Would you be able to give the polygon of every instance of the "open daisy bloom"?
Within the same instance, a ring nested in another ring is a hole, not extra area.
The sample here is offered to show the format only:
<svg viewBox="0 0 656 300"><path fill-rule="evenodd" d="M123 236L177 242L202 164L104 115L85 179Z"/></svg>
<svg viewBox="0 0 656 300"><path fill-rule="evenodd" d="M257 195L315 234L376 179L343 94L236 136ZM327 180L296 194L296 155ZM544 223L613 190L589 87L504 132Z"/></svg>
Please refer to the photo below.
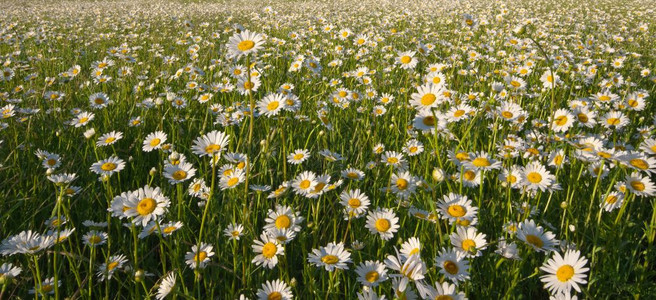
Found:
<svg viewBox="0 0 656 300"><path fill-rule="evenodd" d="M238 58L252 53L256 53L262 46L265 42L263 36L260 34L245 30L239 33L235 33L229 40L227 46L228 52L228 56L232 58Z"/></svg>
<svg viewBox="0 0 656 300"><path fill-rule="evenodd" d="M590 268L585 267L588 261L585 257L581 256L579 250L569 250L562 255L555 251L553 257L546 262L540 269L549 274L541 276L541 280L552 294L561 293L569 294L572 288L578 292L582 292L578 284L587 284L586 273Z"/></svg>

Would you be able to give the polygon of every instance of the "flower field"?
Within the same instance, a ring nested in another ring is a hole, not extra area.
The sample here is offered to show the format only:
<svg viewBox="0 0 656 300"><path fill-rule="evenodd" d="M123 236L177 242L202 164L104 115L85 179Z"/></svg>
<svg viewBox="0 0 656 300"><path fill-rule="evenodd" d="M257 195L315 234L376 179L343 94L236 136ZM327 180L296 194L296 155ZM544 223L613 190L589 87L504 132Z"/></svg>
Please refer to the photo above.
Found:
<svg viewBox="0 0 656 300"><path fill-rule="evenodd" d="M656 12L649 0L600 0L326 1L66 1L4 1L0 22L0 299L484 299L656 299L656 105L653 100L656 84Z"/></svg>

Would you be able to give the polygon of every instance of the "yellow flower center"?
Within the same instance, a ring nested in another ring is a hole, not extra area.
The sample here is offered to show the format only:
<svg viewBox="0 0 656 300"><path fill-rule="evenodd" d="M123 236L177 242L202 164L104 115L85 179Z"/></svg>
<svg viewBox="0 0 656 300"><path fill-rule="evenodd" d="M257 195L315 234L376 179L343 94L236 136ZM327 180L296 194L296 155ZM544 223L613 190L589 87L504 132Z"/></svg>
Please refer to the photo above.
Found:
<svg viewBox="0 0 656 300"><path fill-rule="evenodd" d="M430 93L423 95L420 101L422 105L427 106L428 106L432 104L436 101L436 97L434 94Z"/></svg>
<svg viewBox="0 0 656 300"><path fill-rule="evenodd" d="M310 180L304 179L306 180L301 181L299 185L299 186L301 189L305 189L309 188L311 184Z"/></svg>
<svg viewBox="0 0 656 300"><path fill-rule="evenodd" d="M476 173L470 170L467 170L463 175L464 178L468 181L473 181L476 177Z"/></svg>
<svg viewBox="0 0 656 300"><path fill-rule="evenodd" d="M249 40L246 40L239 42L237 46L238 49L243 52L252 49L255 45L255 43L253 41Z"/></svg>
<svg viewBox="0 0 656 300"><path fill-rule="evenodd" d="M568 119L567 116L563 115L555 118L555 124L559 126L563 126L567 123Z"/></svg>
<svg viewBox="0 0 656 300"><path fill-rule="evenodd" d="M234 178L229 179L227 183L228 186L231 187L235 186L239 181L239 178L237 177L232 177Z"/></svg>
<svg viewBox="0 0 656 300"><path fill-rule="evenodd" d="M465 215L467 211L466 208L461 205L450 205L447 210L448 214L453 217L461 217Z"/></svg>
<svg viewBox="0 0 656 300"><path fill-rule="evenodd" d="M280 292L274 291L275 292L271 292L267 297L267 300L281 300L282 298L282 294Z"/></svg>
<svg viewBox="0 0 656 300"><path fill-rule="evenodd" d="M176 230L178 228L174 226L169 226L167 227L162 230L164 234L169 234Z"/></svg>
<svg viewBox="0 0 656 300"><path fill-rule="evenodd" d="M431 126L431 127L435 125L435 118L432 116L427 116L423 118L422 123L427 126Z"/></svg>
<svg viewBox="0 0 656 300"><path fill-rule="evenodd" d="M270 259L275 256L277 251L277 247L274 243L270 242L269 242L265 244L262 249L262 254L265 258Z"/></svg>
<svg viewBox="0 0 656 300"><path fill-rule="evenodd" d="M96 244L102 241L102 240L99 236L95 235L94 235L90 237L88 241L92 244Z"/></svg>
<svg viewBox="0 0 656 300"><path fill-rule="evenodd" d="M452 275L453 275L457 274L459 270L458 266L455 262L451 261L445 261L443 265L445 271Z"/></svg>
<svg viewBox="0 0 656 300"><path fill-rule="evenodd" d="M172 175L172 178L175 180L181 180L186 179L188 173L182 170L177 170L179 171L175 171Z"/></svg>
<svg viewBox="0 0 656 300"><path fill-rule="evenodd" d="M538 237L534 235L529 235L531 234L527 235L526 234L525 238L528 243L533 245L539 248L542 248L544 244L542 240Z"/></svg>
<svg viewBox="0 0 656 300"><path fill-rule="evenodd" d="M566 282L571 279L574 275L574 268L570 265L564 265L560 267L559 267L556 273L556 276L558 280L562 282Z"/></svg>
<svg viewBox="0 0 656 300"><path fill-rule="evenodd" d="M515 115L511 112L507 111L503 111L501 114L503 118L509 119L513 117Z"/></svg>
<svg viewBox="0 0 656 300"><path fill-rule="evenodd" d="M116 169L117 165L114 163L110 162L106 162L101 165L101 169L104 171L111 171L115 169Z"/></svg>
<svg viewBox="0 0 656 300"><path fill-rule="evenodd" d="M267 109L268 111L272 111L278 108L279 106L279 102L277 101L273 101L271 102L267 105Z"/></svg>
<svg viewBox="0 0 656 300"><path fill-rule="evenodd" d="M141 216L145 216L150 214L154 211L157 206L157 202L152 198L145 198L141 200L140 201L137 206L137 211Z"/></svg>
<svg viewBox="0 0 656 300"><path fill-rule="evenodd" d="M404 56L400 58L401 63L406 64L410 63L412 58L409 56Z"/></svg>
<svg viewBox="0 0 656 300"><path fill-rule="evenodd" d="M209 144L209 145L205 147L205 152L209 154L212 154L221 150L221 146L216 144Z"/></svg>
<svg viewBox="0 0 656 300"><path fill-rule="evenodd" d="M194 256L194 261L197 262L203 262L207 257L207 253L204 251L200 251L199 253Z"/></svg>
<svg viewBox="0 0 656 300"><path fill-rule="evenodd" d="M467 239L463 240L461 245L464 251L465 251L469 252L470 250L471 249L476 247L476 244L474 240L470 239Z"/></svg>
<svg viewBox="0 0 656 300"><path fill-rule="evenodd" d="M386 232L390 229L391 225L389 220L382 218L375 221L375 228L380 232Z"/></svg>
<svg viewBox="0 0 656 300"><path fill-rule="evenodd" d="M352 208L356 209L360 207L361 205L361 201L359 199L355 198L352 198L348 200L348 205Z"/></svg>
<svg viewBox="0 0 656 300"><path fill-rule="evenodd" d="M631 186L634 190L642 192L645 188L645 184L638 180L635 180L630 183Z"/></svg>
<svg viewBox="0 0 656 300"><path fill-rule="evenodd" d="M477 167L487 167L491 165L490 161L486 158L484 157L481 157L474 159L472 162L473 165Z"/></svg>
<svg viewBox="0 0 656 300"><path fill-rule="evenodd" d="M275 223L276 228L281 229L285 229L290 227L291 222L290 218L286 215L281 215L276 218Z"/></svg>
<svg viewBox="0 0 656 300"><path fill-rule="evenodd" d="M111 271L116 268L119 264L119 262L114 262L116 261L109 263L107 266L107 270L110 271Z"/></svg>
<svg viewBox="0 0 656 300"><path fill-rule="evenodd" d="M542 175L536 172L530 172L527 176L528 181L534 184L540 183L542 180Z"/></svg>
<svg viewBox="0 0 656 300"><path fill-rule="evenodd" d="M157 138L155 138L151 140L149 144L152 147L154 147L160 144L161 140L162 139Z"/></svg>
<svg viewBox="0 0 656 300"><path fill-rule="evenodd" d="M618 118L608 118L606 121L608 125L611 125L616 126L620 124L620 119Z"/></svg>
<svg viewBox="0 0 656 300"><path fill-rule="evenodd" d="M402 178L398 178L396 182L396 185L399 190L405 190L408 186L408 181Z"/></svg>
<svg viewBox="0 0 656 300"><path fill-rule="evenodd" d="M366 280L371 283L373 283L375 282L379 279L380 275L377 271L373 270L365 274L365 280Z"/></svg>
<svg viewBox="0 0 656 300"><path fill-rule="evenodd" d="M321 260L323 263L328 264L330 265L335 264L339 261L339 258L337 256L333 255L326 255L322 257Z"/></svg>
<svg viewBox="0 0 656 300"><path fill-rule="evenodd" d="M613 204L617 202L618 198L617 196L613 195L609 195L605 200L606 203L609 204Z"/></svg>
<svg viewBox="0 0 656 300"><path fill-rule="evenodd" d="M637 158L635 159L630 160L630 164L635 167L642 170L645 170L649 168L649 164L645 160Z"/></svg>

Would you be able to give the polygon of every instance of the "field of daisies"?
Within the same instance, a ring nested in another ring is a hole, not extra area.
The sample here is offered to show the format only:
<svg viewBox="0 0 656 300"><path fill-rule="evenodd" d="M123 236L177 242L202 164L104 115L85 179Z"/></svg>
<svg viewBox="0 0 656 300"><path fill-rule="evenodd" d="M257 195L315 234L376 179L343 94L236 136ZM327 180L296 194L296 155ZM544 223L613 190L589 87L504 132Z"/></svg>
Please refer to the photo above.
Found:
<svg viewBox="0 0 656 300"><path fill-rule="evenodd" d="M654 299L656 295L656 108L656 10L648 0L498 0L426 1L352 0L320 2L282 1L31 1L3 1L0 21L0 299L388 299Z"/></svg>

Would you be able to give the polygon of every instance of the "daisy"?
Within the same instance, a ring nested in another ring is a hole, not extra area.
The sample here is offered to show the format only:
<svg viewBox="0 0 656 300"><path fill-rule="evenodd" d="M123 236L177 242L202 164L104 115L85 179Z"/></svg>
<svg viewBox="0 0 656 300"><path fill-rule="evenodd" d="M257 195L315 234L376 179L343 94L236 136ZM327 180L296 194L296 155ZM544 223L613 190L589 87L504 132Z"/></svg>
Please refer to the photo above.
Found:
<svg viewBox="0 0 656 300"><path fill-rule="evenodd" d="M228 57L233 58L239 58L242 56L247 55L251 53L255 53L261 48L265 41L263 35L245 30L243 31L234 33L232 37L230 37L228 43L226 47L228 51Z"/></svg>
<svg viewBox="0 0 656 300"><path fill-rule="evenodd" d="M552 184L554 182L555 178L543 165L538 162L532 162L523 169L522 176L522 181L527 189L533 191L538 190L544 191L548 189Z"/></svg>
<svg viewBox="0 0 656 300"><path fill-rule="evenodd" d="M192 148L193 153L201 157L206 156L211 157L216 156L220 156L221 153L229 143L229 136L220 131L214 130L196 139Z"/></svg>
<svg viewBox="0 0 656 300"><path fill-rule="evenodd" d="M100 93L96 93L89 96L89 101L92 108L97 109L103 108L108 106L110 103L110 101L107 95L101 92Z"/></svg>
<svg viewBox="0 0 656 300"><path fill-rule="evenodd" d="M410 282L414 282L419 285L418 281L422 280L427 271L426 264L421 259L419 255L411 255L406 258L400 255L397 250L396 255L388 255L384 262L389 269L399 272L399 274L391 274L390 277L395 278L401 278L400 286L405 287Z"/></svg>
<svg viewBox="0 0 656 300"><path fill-rule="evenodd" d="M452 106L445 114L447 122L452 123L458 122L462 120L467 119L474 110L472 107L466 104L461 104L456 106Z"/></svg>
<svg viewBox="0 0 656 300"><path fill-rule="evenodd" d="M640 148L642 150L647 154L649 155L654 156L656 155L656 139L652 138L647 138L641 143Z"/></svg>
<svg viewBox="0 0 656 300"><path fill-rule="evenodd" d="M407 141L403 149L404 152L409 156L414 156L418 155L424 151L424 147L422 143L415 139L410 139L412 140Z"/></svg>
<svg viewBox="0 0 656 300"><path fill-rule="evenodd" d="M403 69L414 69L418 62L417 58L414 56L416 52L412 51L407 51L405 52L399 52L397 57L396 60L396 64L401 65L399 66Z"/></svg>
<svg viewBox="0 0 656 300"><path fill-rule="evenodd" d="M493 170L501 168L502 163L493 159L488 153L481 151L479 152L471 153L469 156L470 160L465 161L463 164L467 169L476 170Z"/></svg>
<svg viewBox="0 0 656 300"><path fill-rule="evenodd" d="M411 237L401 245L401 253L402 257L407 258L412 255L420 255L421 247L422 249L421 244L418 238L414 237Z"/></svg>
<svg viewBox="0 0 656 300"><path fill-rule="evenodd" d="M157 291L156 298L157 300L161 300L165 298L173 289L175 286L176 280L177 278L175 272L169 272L168 274L164 276L161 280Z"/></svg>
<svg viewBox="0 0 656 300"><path fill-rule="evenodd" d="M314 189L317 183L316 176L313 172L309 171L305 171L300 174L296 176L296 177L292 183L292 187L296 193L300 195L304 195L308 193Z"/></svg>
<svg viewBox="0 0 656 300"><path fill-rule="evenodd" d="M464 254L459 251L455 251L454 249L447 250L443 248L435 259L435 265L440 268L440 273L444 275L448 279L455 283L462 282L469 279L469 263Z"/></svg>
<svg viewBox="0 0 656 300"><path fill-rule="evenodd" d="M620 158L623 163L629 167L635 170L647 173L647 174L651 173L656 175L656 158L652 157L648 157L643 154L637 153L630 153Z"/></svg>
<svg viewBox="0 0 656 300"><path fill-rule="evenodd" d="M105 244L108 238L108 237L107 233L93 230L91 230L82 237L83 243L88 246L93 247Z"/></svg>
<svg viewBox="0 0 656 300"><path fill-rule="evenodd" d="M150 152L154 150L161 149L162 145L167 141L167 134L162 131L157 131L151 133L147 135L143 143L142 151L146 152Z"/></svg>
<svg viewBox="0 0 656 300"><path fill-rule="evenodd" d="M223 230L225 236L229 238L231 240L239 240L240 238L243 234L244 229L243 225L239 224L229 224L224 231Z"/></svg>
<svg viewBox="0 0 656 300"><path fill-rule="evenodd" d="M568 130L572 125L574 120L574 116L566 109L558 109L553 116L552 122L552 127L553 131L558 132L564 132Z"/></svg>
<svg viewBox="0 0 656 300"><path fill-rule="evenodd" d="M190 252L187 252L185 255L186 264L193 269L204 269L206 265L210 260L210 259L214 254L212 245L201 242L200 245L193 245Z"/></svg>
<svg viewBox="0 0 656 300"><path fill-rule="evenodd" d="M41 283L40 288L41 289L37 292L43 295L50 294L54 294L55 290L55 284L54 277L46 279ZM33 288L28 291L30 295L31 294L35 294L37 291ZM57 284L58 287L61 286L61 280L58 280L56 284Z"/></svg>
<svg viewBox="0 0 656 300"><path fill-rule="evenodd" d="M369 198L363 193L358 189L354 190L344 190L340 195L340 203L345 207L346 213L349 217L353 217L357 218L366 212L370 203Z"/></svg>
<svg viewBox="0 0 656 300"><path fill-rule="evenodd" d="M455 232L450 235L451 244L455 247L456 250L460 252L464 255L471 257L477 257L482 255L481 250L485 250L487 247L487 243L485 239L486 235L482 233L477 232L476 228L472 227L457 227Z"/></svg>
<svg viewBox="0 0 656 300"><path fill-rule="evenodd" d="M326 271L330 272L336 269L348 269L347 263L351 262L350 256L351 256L350 252L346 251L344 248L344 244L340 242L336 244L334 242L329 244L325 247L321 247L318 249L313 249L311 254L308 255L308 261L318 267L325 267Z"/></svg>
<svg viewBox="0 0 656 300"><path fill-rule="evenodd" d="M125 215L133 218L132 222L135 224L140 224L145 227L151 220L157 220L157 218L165 213L170 203L169 199L165 196L163 194L158 187L153 188L149 186L144 186L128 196L127 200L123 204L127 209L123 211Z"/></svg>
<svg viewBox="0 0 656 300"><path fill-rule="evenodd" d="M625 182L626 186L630 191L638 196L654 196L656 193L656 188L651 181L649 176L641 176L641 174L637 172L633 172L631 175L626 177Z"/></svg>
<svg viewBox="0 0 656 300"><path fill-rule="evenodd" d="M267 268L271 269L277 265L278 261L277 255L284 255L284 249L279 243L277 239L271 237L264 232L260 235L260 240L254 240L254 244L252 246L253 251L257 254L251 262L256 264L257 266L262 265Z"/></svg>
<svg viewBox="0 0 656 300"><path fill-rule="evenodd" d="M265 117L270 117L275 116L285 107L286 103L286 96L279 93L271 94L266 96L261 100L257 104L258 109L260 114L267 116Z"/></svg>
<svg viewBox="0 0 656 300"><path fill-rule="evenodd" d="M341 172L342 177L353 180L359 181L363 179L365 174L361 171L357 169L353 168L349 168L347 169L346 169Z"/></svg>
<svg viewBox="0 0 656 300"><path fill-rule="evenodd" d="M90 121L94 119L95 115L93 113L87 112L82 112L78 114L69 122L70 125L75 127L76 128L81 127L87 125Z"/></svg>
<svg viewBox="0 0 656 300"><path fill-rule="evenodd" d="M372 234L379 234L383 240L388 240L392 238L400 226L398 224L398 219L392 209L384 208L377 208L377 209L368 213L367 218L367 222L366 226Z"/></svg>
<svg viewBox="0 0 656 300"><path fill-rule="evenodd" d="M412 94L411 97L410 103L416 110L420 111L425 110L429 110L432 108L436 108L440 104L446 100L443 94L443 88L439 85L428 84L417 87L417 92Z"/></svg>
<svg viewBox="0 0 656 300"><path fill-rule="evenodd" d="M555 88L560 82L560 77L555 73L554 73L550 70L546 70L542 75L540 79L543 85L543 88L548 89Z"/></svg>
<svg viewBox="0 0 656 300"><path fill-rule="evenodd" d="M98 271L96 275L100 278L100 281L104 281L112 278L113 274L118 270L122 268L127 261L126 256L121 254L119 255L114 255L108 258L107 262L100 265Z"/></svg>
<svg viewBox="0 0 656 300"><path fill-rule="evenodd" d="M22 271L22 269L10 263L3 263L0 267L0 281L1 281L3 285L7 283L6 279L12 279L18 276Z"/></svg>
<svg viewBox="0 0 656 300"><path fill-rule="evenodd" d="M304 162L309 158L310 154L310 152L306 149L297 149L292 153L287 156L287 159L289 163L296 165L300 164Z"/></svg>
<svg viewBox="0 0 656 300"><path fill-rule="evenodd" d="M90 168L91 171L99 175L107 176L111 176L112 174L117 173L124 169L125 165L124 161L115 156L113 156L107 159L101 160L93 164Z"/></svg>
<svg viewBox="0 0 656 300"><path fill-rule="evenodd" d="M239 169L235 169L232 173L231 171L228 175L221 174L220 177L219 185L222 191L223 190L235 188L238 185L245 180L245 174L243 170Z"/></svg>
<svg viewBox="0 0 656 300"><path fill-rule="evenodd" d="M264 231L270 231L274 229L289 229L298 232L301 230L300 224L304 219L303 217L299 216L288 206L280 205L276 205L275 210L269 210L265 222Z"/></svg>
<svg viewBox="0 0 656 300"><path fill-rule="evenodd" d="M388 166L392 166L396 168L400 167L401 166L405 163L405 158L404 160L403 154L393 151L387 151L382 155L381 160L381 162L386 164Z"/></svg>
<svg viewBox="0 0 656 300"><path fill-rule="evenodd" d="M601 206L605 211L609 212L617 208L621 207L624 199L624 194L620 192L614 191L605 196L602 196L602 201Z"/></svg>
<svg viewBox="0 0 656 300"><path fill-rule="evenodd" d="M472 202L464 195L460 195L453 193L449 193L448 195L444 195L438 205L442 218L449 220L450 224L452 224L457 221L461 219L472 219L476 217L477 212L478 208L472 206L471 204Z"/></svg>
<svg viewBox="0 0 656 300"><path fill-rule="evenodd" d="M601 125L607 128L612 129L620 129L624 127L628 124L629 124L629 120L622 112L618 111L611 111L602 116L601 121Z"/></svg>
<svg viewBox="0 0 656 300"><path fill-rule="evenodd" d="M165 165L163 176L168 179L170 184L174 184L181 183L191 178L195 175L196 170L191 163L185 162L181 162L176 165L168 164Z"/></svg>
<svg viewBox="0 0 656 300"><path fill-rule="evenodd" d="M518 228L516 233L518 238L530 246L537 251L546 253L552 251L556 250L554 246L558 246L558 240L555 239L555 235L549 231L545 231L541 226L537 226L533 220L529 220L527 219L518 225Z"/></svg>
<svg viewBox="0 0 656 300"><path fill-rule="evenodd" d="M451 284L447 282L435 282L435 288L429 286L427 294L425 299L438 299L443 300L441 299L447 300L445 299L454 300L466 300L467 298L463 292L457 292L456 289L457 286L455 284Z"/></svg>
<svg viewBox="0 0 656 300"><path fill-rule="evenodd" d="M553 257L546 262L540 269L549 274L541 276L541 281L545 284L545 288L549 290L552 294L562 293L569 294L572 288L578 292L582 292L578 284L587 284L586 275L585 273L590 269L585 266L589 260L582 256L578 250L567 250L562 257L559 252L554 252Z"/></svg>
<svg viewBox="0 0 656 300"><path fill-rule="evenodd" d="M415 191L416 187L416 181L414 177L408 171L404 171L406 172L392 174L390 181L391 191L395 193L398 197L402 199L407 199Z"/></svg>
<svg viewBox="0 0 656 300"><path fill-rule="evenodd" d="M257 296L259 300L292 300L293 296L291 289L287 286L288 285L279 279L274 281L266 281L266 283L262 284L262 288L257 290Z"/></svg>
<svg viewBox="0 0 656 300"><path fill-rule="evenodd" d="M355 271L358 276L357 279L362 285L369 287L374 287L378 286L381 282L386 281L388 277L386 268L384 264L378 261L367 260L367 261L361 263L356 267Z"/></svg>
<svg viewBox="0 0 656 300"><path fill-rule="evenodd" d="M121 132L113 131L108 133L107 133L99 137L96 143L96 146L106 146L111 145L115 143L119 140L123 138L123 134Z"/></svg>

